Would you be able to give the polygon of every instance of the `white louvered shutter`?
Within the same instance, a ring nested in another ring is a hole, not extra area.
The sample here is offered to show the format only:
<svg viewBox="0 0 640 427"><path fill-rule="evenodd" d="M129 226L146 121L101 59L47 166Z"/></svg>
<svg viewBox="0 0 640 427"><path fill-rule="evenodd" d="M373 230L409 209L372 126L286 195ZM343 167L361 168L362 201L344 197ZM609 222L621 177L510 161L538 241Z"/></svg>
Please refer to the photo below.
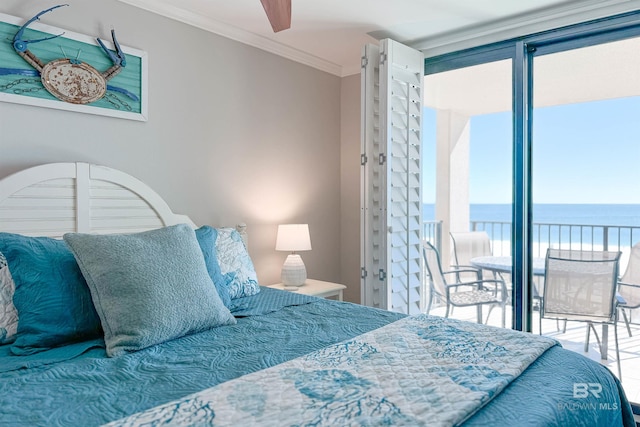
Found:
<svg viewBox="0 0 640 427"><path fill-rule="evenodd" d="M361 214L362 218L362 304L409 314L420 313L424 307L421 246L422 232L422 210L420 180L422 89L424 62L422 53L386 38L381 41L380 48L369 45L364 48L362 76L362 144L363 153Z"/></svg>
<svg viewBox="0 0 640 427"><path fill-rule="evenodd" d="M386 203L384 199L384 158L386 150L380 139L379 98L379 80L380 50L378 46L369 44L363 47L361 79L361 147L362 152L361 161L361 267L361 301L363 305L387 309L386 290L384 276L384 272L386 268L386 236L385 232L386 210Z"/></svg>

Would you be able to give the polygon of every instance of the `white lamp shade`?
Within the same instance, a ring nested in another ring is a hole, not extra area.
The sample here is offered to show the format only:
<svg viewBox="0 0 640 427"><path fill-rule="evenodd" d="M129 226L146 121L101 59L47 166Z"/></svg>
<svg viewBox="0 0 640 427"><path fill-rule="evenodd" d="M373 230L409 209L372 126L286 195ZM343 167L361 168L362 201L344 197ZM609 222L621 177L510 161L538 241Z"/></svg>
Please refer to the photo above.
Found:
<svg viewBox="0 0 640 427"><path fill-rule="evenodd" d="M276 243L276 251L288 251L293 252L311 250L311 244L308 224L285 224L283 225L279 225L278 228Z"/></svg>

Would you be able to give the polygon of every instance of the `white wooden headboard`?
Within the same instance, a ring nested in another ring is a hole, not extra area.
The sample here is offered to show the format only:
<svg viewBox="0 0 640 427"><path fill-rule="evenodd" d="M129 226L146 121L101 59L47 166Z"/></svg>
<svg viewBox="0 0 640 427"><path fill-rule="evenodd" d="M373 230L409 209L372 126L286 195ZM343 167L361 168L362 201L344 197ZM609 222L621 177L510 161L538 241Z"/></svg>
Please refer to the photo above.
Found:
<svg viewBox="0 0 640 427"><path fill-rule="evenodd" d="M67 232L95 233L99 234L132 233L182 223L196 226L188 216L173 213L165 201L154 191L141 181L123 172L103 166L85 163L50 163L23 170L0 180L0 231L27 235L60 238ZM245 225L239 225L238 229L246 241Z"/></svg>

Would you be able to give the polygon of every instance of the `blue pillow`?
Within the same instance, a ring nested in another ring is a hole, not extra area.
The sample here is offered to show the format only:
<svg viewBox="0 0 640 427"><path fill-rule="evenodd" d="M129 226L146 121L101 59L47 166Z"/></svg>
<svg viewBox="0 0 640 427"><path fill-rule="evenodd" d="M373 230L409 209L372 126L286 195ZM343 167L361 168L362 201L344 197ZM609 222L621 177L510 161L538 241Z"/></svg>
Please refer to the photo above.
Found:
<svg viewBox="0 0 640 427"><path fill-rule="evenodd" d="M30 237L8 233L0 233L0 251L5 255L15 286L13 300L19 319L15 341L10 348L13 355L29 355L70 343L98 337L101 333L99 318L94 308L89 290L71 251L63 241L45 237Z"/></svg>
<svg viewBox="0 0 640 427"><path fill-rule="evenodd" d="M260 292L260 288L254 266L240 234L235 228L217 228L217 234L216 241L217 260L222 274L225 279L231 299L235 299L254 295Z"/></svg>
<svg viewBox="0 0 640 427"><path fill-rule="evenodd" d="M64 239L70 247L87 282L104 331L107 355L112 357L138 350L191 333L223 325L235 324L236 320L222 302L208 273L201 249L193 229L185 224L128 235L97 235L74 233L65 234Z"/></svg>
<svg viewBox="0 0 640 427"><path fill-rule="evenodd" d="M223 303L226 307L230 307L231 303L231 299L229 294L229 290L226 284L225 279L221 274L220 267L217 261L216 247L215 243L217 235L217 231L213 228L209 226L203 226L195 230L195 234L203 254L208 273L212 280Z"/></svg>

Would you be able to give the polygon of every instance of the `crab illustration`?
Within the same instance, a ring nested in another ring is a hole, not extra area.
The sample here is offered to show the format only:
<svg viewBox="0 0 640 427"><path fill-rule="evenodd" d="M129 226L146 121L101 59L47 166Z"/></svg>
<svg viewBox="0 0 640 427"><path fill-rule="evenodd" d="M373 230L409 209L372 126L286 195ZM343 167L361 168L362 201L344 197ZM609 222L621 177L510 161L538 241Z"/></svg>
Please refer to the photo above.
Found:
<svg viewBox="0 0 640 427"><path fill-rule="evenodd" d="M62 58L53 60L46 64L27 48L30 43L36 43L53 39L61 36L61 34L34 40L23 40L25 29L32 23L48 12L67 5L61 4L42 11L30 19L18 30L13 39L13 47L17 53L36 70L0 68L0 75L18 75L40 77L42 84L47 91L60 100L76 104L87 104L103 98L108 90L124 94L137 102L139 97L127 90L107 84L110 79L117 75L126 64L126 58L116 38L115 31L110 30L115 48L115 53L109 50L100 39L96 38L99 45L112 61L113 65L102 73L92 66L77 59Z"/></svg>

